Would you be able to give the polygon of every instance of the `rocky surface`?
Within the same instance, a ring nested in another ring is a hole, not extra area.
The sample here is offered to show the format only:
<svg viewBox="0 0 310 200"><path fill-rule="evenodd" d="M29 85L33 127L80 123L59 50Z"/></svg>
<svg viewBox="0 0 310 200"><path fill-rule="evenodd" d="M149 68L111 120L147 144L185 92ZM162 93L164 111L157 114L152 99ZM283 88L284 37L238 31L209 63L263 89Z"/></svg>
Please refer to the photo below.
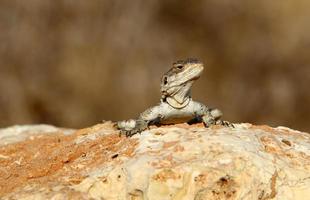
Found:
<svg viewBox="0 0 310 200"><path fill-rule="evenodd" d="M266 126L256 126L249 124L235 124L236 128L228 128L217 126L210 128L205 128L200 124L193 125L181 124L153 128L131 138L119 137L110 122L75 131L45 125L35 126L16 126L0 130L0 199L137 199L157 199L161 200L172 199L196 200L211 199L257 199L261 200L272 199L308 199L310 195L310 135L283 127L273 128Z"/></svg>

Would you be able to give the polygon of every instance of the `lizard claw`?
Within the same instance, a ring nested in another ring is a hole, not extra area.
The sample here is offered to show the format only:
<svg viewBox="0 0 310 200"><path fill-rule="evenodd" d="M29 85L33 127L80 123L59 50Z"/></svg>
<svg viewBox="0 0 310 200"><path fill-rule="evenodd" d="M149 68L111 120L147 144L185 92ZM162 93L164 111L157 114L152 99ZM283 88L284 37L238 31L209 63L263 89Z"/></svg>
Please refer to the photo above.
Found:
<svg viewBox="0 0 310 200"><path fill-rule="evenodd" d="M138 131L134 130L128 130L120 129L119 132L120 130L119 135L119 136L124 135L127 137L131 137L136 134L139 133Z"/></svg>
<svg viewBox="0 0 310 200"><path fill-rule="evenodd" d="M217 125L221 125L226 127L235 128L233 124L227 121L222 120L218 120L216 123Z"/></svg>

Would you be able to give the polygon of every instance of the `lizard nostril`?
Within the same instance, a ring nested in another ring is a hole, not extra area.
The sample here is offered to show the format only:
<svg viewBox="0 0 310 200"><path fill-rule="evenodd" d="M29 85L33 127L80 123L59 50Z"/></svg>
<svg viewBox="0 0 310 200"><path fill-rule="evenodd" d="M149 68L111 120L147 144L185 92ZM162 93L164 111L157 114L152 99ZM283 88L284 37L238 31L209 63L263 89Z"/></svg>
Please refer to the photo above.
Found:
<svg viewBox="0 0 310 200"><path fill-rule="evenodd" d="M166 85L168 82L167 77L164 77L164 84Z"/></svg>

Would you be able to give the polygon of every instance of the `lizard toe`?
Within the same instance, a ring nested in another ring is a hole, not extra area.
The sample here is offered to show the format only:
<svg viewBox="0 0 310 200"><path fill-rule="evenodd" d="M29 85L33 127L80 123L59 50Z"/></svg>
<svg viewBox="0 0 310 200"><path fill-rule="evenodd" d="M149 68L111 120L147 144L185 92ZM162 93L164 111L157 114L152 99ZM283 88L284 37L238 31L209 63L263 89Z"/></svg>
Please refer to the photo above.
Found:
<svg viewBox="0 0 310 200"><path fill-rule="evenodd" d="M219 120L216 122L216 124L221 125L227 127L234 128L234 125L231 123L227 121Z"/></svg>

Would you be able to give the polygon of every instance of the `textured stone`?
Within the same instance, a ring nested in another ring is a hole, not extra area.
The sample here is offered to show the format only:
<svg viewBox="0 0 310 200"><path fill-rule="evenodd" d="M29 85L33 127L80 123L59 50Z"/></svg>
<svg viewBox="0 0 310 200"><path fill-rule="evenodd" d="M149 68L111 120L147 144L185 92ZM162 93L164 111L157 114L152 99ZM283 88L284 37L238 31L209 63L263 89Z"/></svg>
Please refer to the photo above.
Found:
<svg viewBox="0 0 310 200"><path fill-rule="evenodd" d="M19 126L0 130L0 139L4 141L0 142L0 198L5 199L105 199L157 199L161 200L172 199L193 199L197 200L210 199L279 199L283 200L296 199L307 199L310 194L310 134L283 127L273 128L266 126L256 126L249 124L235 124L236 128L227 128L220 126L205 128L200 124L194 125L180 124L168 126L154 127L131 138L119 137L110 122L75 131L46 126Z"/></svg>

